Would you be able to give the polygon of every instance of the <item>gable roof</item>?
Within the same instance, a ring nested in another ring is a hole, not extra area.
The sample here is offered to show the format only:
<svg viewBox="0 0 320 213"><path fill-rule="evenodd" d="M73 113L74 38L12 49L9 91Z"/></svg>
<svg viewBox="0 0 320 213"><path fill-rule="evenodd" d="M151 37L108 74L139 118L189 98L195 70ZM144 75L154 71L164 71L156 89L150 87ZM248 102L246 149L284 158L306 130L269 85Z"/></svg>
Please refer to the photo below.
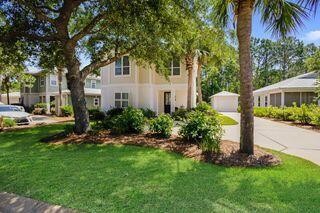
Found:
<svg viewBox="0 0 320 213"><path fill-rule="evenodd" d="M221 92L220 92L209 97L209 98L214 97L220 96L221 98L221 96L238 97L239 95L240 94L232 93L227 91L223 91Z"/></svg>
<svg viewBox="0 0 320 213"><path fill-rule="evenodd" d="M320 75L314 72L310 72L305 74L304 74L284 80L275 84L264 87L254 91L253 93L260 93L272 90L290 88L295 88L299 89L300 88L315 88L317 85L317 78Z"/></svg>

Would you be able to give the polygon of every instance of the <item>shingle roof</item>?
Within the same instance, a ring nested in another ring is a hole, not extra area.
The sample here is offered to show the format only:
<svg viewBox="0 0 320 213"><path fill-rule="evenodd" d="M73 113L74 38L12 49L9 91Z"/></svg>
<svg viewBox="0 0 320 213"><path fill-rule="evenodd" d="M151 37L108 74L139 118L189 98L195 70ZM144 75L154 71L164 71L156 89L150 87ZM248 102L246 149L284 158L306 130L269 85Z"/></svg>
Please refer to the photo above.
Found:
<svg viewBox="0 0 320 213"><path fill-rule="evenodd" d="M319 75L318 74L314 72L312 72L304 74L291 78L285 80L272 85L267 86L254 91L253 93L259 93L272 90L290 88L298 88L296 89L303 88L315 88L317 85L317 79Z"/></svg>
<svg viewBox="0 0 320 213"><path fill-rule="evenodd" d="M219 97L224 96L239 96L239 94L229 92L225 91L221 91L223 92L220 92L209 97L209 98L214 97L221 96Z"/></svg>

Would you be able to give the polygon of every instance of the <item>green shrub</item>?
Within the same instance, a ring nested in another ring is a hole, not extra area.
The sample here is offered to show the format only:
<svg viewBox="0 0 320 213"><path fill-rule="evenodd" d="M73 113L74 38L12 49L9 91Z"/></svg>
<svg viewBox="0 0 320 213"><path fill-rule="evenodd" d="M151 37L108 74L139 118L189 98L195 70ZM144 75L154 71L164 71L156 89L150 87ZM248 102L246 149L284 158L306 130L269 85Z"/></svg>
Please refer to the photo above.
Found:
<svg viewBox="0 0 320 213"><path fill-rule="evenodd" d="M140 109L136 109L132 107L129 107L124 110L122 114L115 117L111 119L112 126L111 129L112 133L118 134L129 133L139 133L143 132L145 124L145 118L141 110Z"/></svg>
<svg viewBox="0 0 320 213"><path fill-rule="evenodd" d="M47 108L47 104L45 103L36 103L35 105L34 103L34 108L41 108L46 109Z"/></svg>
<svg viewBox="0 0 320 213"><path fill-rule="evenodd" d="M32 114L38 115L42 115L46 114L47 108L47 104L45 103L36 103L36 105L35 103L32 111Z"/></svg>
<svg viewBox="0 0 320 213"><path fill-rule="evenodd" d="M4 118L3 121L3 126L6 127L12 127L16 126L16 123L14 119L8 118Z"/></svg>
<svg viewBox="0 0 320 213"><path fill-rule="evenodd" d="M315 107L310 115L311 119L311 124L316 125L318 127L320 127L320 107L317 107L316 109Z"/></svg>
<svg viewBox="0 0 320 213"><path fill-rule="evenodd" d="M42 115L46 114L46 109L44 108L34 108L34 111L33 109L32 114L37 115Z"/></svg>
<svg viewBox="0 0 320 213"><path fill-rule="evenodd" d="M110 118L115 116L120 115L123 113L124 109L122 108L113 108L111 109L106 112L106 116L109 116Z"/></svg>
<svg viewBox="0 0 320 213"><path fill-rule="evenodd" d="M189 112L187 109L183 108L179 108L179 109L172 113L172 118L177 121L185 121L187 118L187 116Z"/></svg>
<svg viewBox="0 0 320 213"><path fill-rule="evenodd" d="M161 137L168 138L171 136L173 125L173 120L169 115L165 114L162 114L155 118L150 121L150 130L155 133Z"/></svg>
<svg viewBox="0 0 320 213"><path fill-rule="evenodd" d="M218 114L217 111L212 108L212 106L205 102L202 102L200 103L196 106L194 110L197 111L202 112L209 115L214 115Z"/></svg>
<svg viewBox="0 0 320 213"><path fill-rule="evenodd" d="M156 116L156 112L155 112L152 110L148 108L142 108L140 109L145 117L149 119L157 117Z"/></svg>
<svg viewBox="0 0 320 213"><path fill-rule="evenodd" d="M218 119L217 115L208 115L203 112L199 111L195 111L189 113L186 123L182 125L181 129L179 133L183 138L189 142L193 143L198 144L200 148L204 151L213 152L219 152L220 148L220 144L223 132L222 127Z"/></svg>
<svg viewBox="0 0 320 213"><path fill-rule="evenodd" d="M106 115L104 112L99 109L90 109L88 110L89 114L89 117L90 121L101 121L105 119Z"/></svg>
<svg viewBox="0 0 320 213"><path fill-rule="evenodd" d="M295 121L297 121L301 123L302 124L310 124L311 122L311 116L310 118L311 112L308 106L304 104L302 104L301 107L293 107L294 112L293 113L290 117Z"/></svg>
<svg viewBox="0 0 320 213"><path fill-rule="evenodd" d="M64 105L66 106L61 106L60 110L61 109L62 116L63 116L67 117L72 115L73 113L73 109L71 105Z"/></svg>

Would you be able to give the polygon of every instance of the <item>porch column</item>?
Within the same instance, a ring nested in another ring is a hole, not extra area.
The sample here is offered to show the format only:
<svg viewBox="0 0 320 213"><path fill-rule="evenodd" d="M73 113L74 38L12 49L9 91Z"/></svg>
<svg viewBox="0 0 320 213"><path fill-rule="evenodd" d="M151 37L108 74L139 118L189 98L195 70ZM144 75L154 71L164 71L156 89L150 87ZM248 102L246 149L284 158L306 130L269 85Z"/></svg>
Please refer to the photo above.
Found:
<svg viewBox="0 0 320 213"><path fill-rule="evenodd" d="M281 92L281 107L284 107L285 99L285 94L282 90Z"/></svg>
<svg viewBox="0 0 320 213"><path fill-rule="evenodd" d="M47 112L45 113L50 114L50 96L47 94L46 93L45 99L47 111Z"/></svg>
<svg viewBox="0 0 320 213"><path fill-rule="evenodd" d="M171 91L171 101L170 99L171 105L171 113L175 111L175 104L176 96L175 91L173 88Z"/></svg>

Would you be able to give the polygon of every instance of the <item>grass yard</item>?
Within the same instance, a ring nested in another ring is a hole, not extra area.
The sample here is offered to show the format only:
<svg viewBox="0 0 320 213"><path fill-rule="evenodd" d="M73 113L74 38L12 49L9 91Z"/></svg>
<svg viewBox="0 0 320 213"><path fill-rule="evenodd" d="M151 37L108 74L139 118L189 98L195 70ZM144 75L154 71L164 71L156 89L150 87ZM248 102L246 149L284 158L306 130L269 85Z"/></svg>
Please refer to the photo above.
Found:
<svg viewBox="0 0 320 213"><path fill-rule="evenodd" d="M237 125L238 123L238 122L231 118L225 115L221 114L219 114L218 118L220 121L222 125Z"/></svg>
<svg viewBox="0 0 320 213"><path fill-rule="evenodd" d="M57 204L87 212L107 212L112 211L129 212L215 212L318 212L320 208L320 167L309 162L295 157L278 153L283 161L283 165L272 168L249 169L243 168L228 168L197 162L172 153L154 149L130 146L92 145L67 145L55 146L38 142L40 138L59 132L65 128L62 124L4 133L0 133L0 191L6 191L48 202L53 204Z"/></svg>

